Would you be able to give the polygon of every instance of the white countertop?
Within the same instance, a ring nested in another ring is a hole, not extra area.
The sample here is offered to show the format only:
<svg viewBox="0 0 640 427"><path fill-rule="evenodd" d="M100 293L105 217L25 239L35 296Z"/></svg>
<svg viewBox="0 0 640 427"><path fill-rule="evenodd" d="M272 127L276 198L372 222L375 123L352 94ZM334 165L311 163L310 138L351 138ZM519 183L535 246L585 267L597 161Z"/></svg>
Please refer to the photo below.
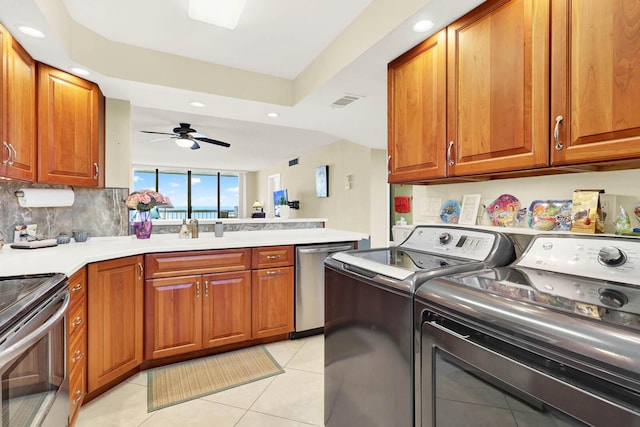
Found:
<svg viewBox="0 0 640 427"><path fill-rule="evenodd" d="M12 249L8 243L0 251L0 276L61 272L69 276L88 263L147 253L232 248L325 243L348 241L356 241L370 237L365 234L325 228L307 229L268 230L225 232L223 237L215 237L213 233L201 233L199 238L180 239L177 234L152 234L150 239L143 240L137 239L133 236L113 237L90 237L85 243L77 243L72 239L70 243L47 248L31 249Z"/></svg>

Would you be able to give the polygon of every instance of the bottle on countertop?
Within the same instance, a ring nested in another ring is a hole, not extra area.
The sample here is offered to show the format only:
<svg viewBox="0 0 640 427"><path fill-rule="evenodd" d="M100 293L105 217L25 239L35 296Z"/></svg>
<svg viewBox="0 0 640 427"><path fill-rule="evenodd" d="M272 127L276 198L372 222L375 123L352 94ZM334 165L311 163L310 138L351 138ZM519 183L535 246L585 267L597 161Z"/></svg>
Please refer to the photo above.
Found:
<svg viewBox="0 0 640 427"><path fill-rule="evenodd" d="M184 217L183 222L179 231L179 238L189 238L190 232L188 224L187 226L186 217L185 219Z"/></svg>
<svg viewBox="0 0 640 427"><path fill-rule="evenodd" d="M214 229L215 233L215 237L223 237L223 223L219 221L215 223Z"/></svg>
<svg viewBox="0 0 640 427"><path fill-rule="evenodd" d="M189 223L189 227L191 231L191 237L194 238L198 238L199 236L199 227L198 220L196 219L191 219Z"/></svg>

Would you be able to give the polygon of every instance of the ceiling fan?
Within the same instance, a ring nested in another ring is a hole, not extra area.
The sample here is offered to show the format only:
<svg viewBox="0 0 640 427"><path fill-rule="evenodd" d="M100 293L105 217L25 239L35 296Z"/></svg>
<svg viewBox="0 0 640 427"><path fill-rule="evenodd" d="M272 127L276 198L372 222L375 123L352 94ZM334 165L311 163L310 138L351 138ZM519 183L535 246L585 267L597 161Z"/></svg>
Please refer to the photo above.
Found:
<svg viewBox="0 0 640 427"><path fill-rule="evenodd" d="M189 123L180 123L180 126L173 129L173 133L149 131L140 131L143 133L166 135L170 135L170 137L155 139L146 142L152 142L169 139L174 139L179 147L190 148L193 150L201 148L198 142L204 142L226 147L230 147L230 144L225 142L214 140L203 135L197 134L196 130L191 128Z"/></svg>

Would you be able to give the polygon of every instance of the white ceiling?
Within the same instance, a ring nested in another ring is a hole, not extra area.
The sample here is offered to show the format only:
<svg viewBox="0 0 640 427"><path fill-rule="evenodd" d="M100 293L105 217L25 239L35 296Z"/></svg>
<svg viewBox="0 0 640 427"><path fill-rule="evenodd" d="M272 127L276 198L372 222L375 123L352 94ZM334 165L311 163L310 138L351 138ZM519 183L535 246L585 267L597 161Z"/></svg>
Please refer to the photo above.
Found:
<svg viewBox="0 0 640 427"><path fill-rule="evenodd" d="M388 62L484 0L248 0L236 30L227 30L190 19L187 14L188 0L0 0L0 20L35 59L66 70L73 66L84 66L92 72L88 79L98 82L106 97L130 100L132 107L132 162L136 164L253 171L289 159L341 139L380 149L386 148L386 68ZM142 130L168 132L180 122L188 122L202 135L231 143L231 149L201 143L201 150L180 149L171 141L147 143L153 136L138 132ZM436 23L431 33L417 34L410 30L414 22L427 17ZM47 36L43 39L28 38L17 31L18 25L29 25L41 29ZM361 99L343 108L331 108L331 103L346 93L360 95ZM201 68L212 71L196 78L193 69L217 63L229 80L229 84L217 75L218 68ZM251 87L274 84L272 96L253 97ZM99 37L94 49L81 46L81 36ZM147 70L145 60L154 56L163 65ZM205 108L191 107L188 102L196 100L205 103ZM248 90L229 89L237 81ZM280 113L274 120L265 115L272 111Z"/></svg>

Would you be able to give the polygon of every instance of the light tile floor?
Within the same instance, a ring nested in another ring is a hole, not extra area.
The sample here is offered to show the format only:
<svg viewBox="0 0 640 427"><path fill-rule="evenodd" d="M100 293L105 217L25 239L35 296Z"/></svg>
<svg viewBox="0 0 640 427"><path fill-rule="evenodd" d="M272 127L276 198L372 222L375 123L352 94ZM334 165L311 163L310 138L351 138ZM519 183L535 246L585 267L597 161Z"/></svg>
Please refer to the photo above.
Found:
<svg viewBox="0 0 640 427"><path fill-rule="evenodd" d="M149 413L147 411L147 374L143 371L82 407L76 423L76 427L149 427L172 426L186 427L190 426L243 427L296 427L323 426L324 395L324 347L323 335L269 344L266 347L286 373Z"/></svg>

